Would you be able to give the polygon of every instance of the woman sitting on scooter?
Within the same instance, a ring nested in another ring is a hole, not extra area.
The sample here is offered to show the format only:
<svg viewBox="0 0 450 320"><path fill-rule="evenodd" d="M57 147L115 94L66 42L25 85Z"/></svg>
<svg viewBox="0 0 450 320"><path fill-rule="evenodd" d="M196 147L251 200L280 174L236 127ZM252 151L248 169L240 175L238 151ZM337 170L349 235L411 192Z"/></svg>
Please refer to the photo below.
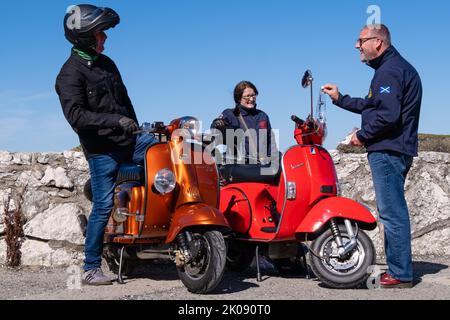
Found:
<svg viewBox="0 0 450 320"><path fill-rule="evenodd" d="M219 130L222 134L223 144L227 145L228 152L231 148L236 152L232 153L236 155L239 160L245 159L245 163L267 165L270 161L270 155L277 153L274 139L271 134L271 125L268 115L263 111L257 108L256 99L258 95L258 91L255 85L248 81L241 81L235 86L234 93L235 108L225 109L221 115L212 122L211 128ZM227 139L227 129L234 130L228 134L234 134L234 141L226 141ZM239 135L236 129L242 129L241 133L245 133L245 139L235 139Z"/></svg>

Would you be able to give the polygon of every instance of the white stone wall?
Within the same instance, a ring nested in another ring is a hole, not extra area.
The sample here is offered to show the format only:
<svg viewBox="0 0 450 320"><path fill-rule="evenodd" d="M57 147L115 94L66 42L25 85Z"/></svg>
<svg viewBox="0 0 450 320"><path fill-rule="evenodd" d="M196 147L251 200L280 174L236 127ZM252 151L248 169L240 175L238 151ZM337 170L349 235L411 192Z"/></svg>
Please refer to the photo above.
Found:
<svg viewBox="0 0 450 320"><path fill-rule="evenodd" d="M22 244L22 265L33 266L62 266L82 263L83 255L83 248L84 240L76 217L82 213L88 215L91 209L91 205L82 194L83 185L88 178L88 167L83 154L79 152L49 153L12 153L0 151L0 264L4 264L6 260L6 244L4 240L4 204L8 197L11 196L10 209L16 208L17 196L22 193L22 211L25 219L24 224L24 231L25 237Z"/></svg>
<svg viewBox="0 0 450 320"><path fill-rule="evenodd" d="M92 206L84 197L82 191L83 186L88 177L88 166L81 152L46 153L12 153L0 151L0 265L6 262L6 245L4 239L4 226L3 222L4 204L9 194L13 199L10 204L11 209L15 209L18 194L24 194L21 203L25 218L24 229L25 237L22 247L22 265L61 266L81 263L83 256L83 238L76 217L82 213L88 215ZM419 155L415 160L406 184L406 195L410 210L413 241L413 255L450 255L450 154L427 152ZM332 155L335 163L343 195L364 204L376 213L376 205L370 171L365 154L344 154L333 150ZM380 229L369 233L373 240L379 255L383 255L383 244Z"/></svg>

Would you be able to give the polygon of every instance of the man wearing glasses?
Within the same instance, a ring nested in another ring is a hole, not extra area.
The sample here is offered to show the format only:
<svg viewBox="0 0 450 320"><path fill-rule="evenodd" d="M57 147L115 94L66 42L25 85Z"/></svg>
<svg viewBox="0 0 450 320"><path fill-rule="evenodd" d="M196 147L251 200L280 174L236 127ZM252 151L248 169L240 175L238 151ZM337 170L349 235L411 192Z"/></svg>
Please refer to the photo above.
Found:
<svg viewBox="0 0 450 320"><path fill-rule="evenodd" d="M361 61L376 70L370 87L369 94L364 98L354 98L340 93L336 85L328 84L323 87L324 92L330 96L334 104L344 109L362 115L361 129L352 135L351 144L357 146L366 146L368 153L368 160L371 168L380 219L384 226L385 250L388 269L386 273L382 275L380 285L384 288L411 288L413 279L410 223L407 205L404 194L404 185L407 174L418 151L418 128L422 94L422 87L419 75L412 65L407 62L391 44L391 37L388 28L384 25L371 25L363 28L354 48L359 49Z"/></svg>

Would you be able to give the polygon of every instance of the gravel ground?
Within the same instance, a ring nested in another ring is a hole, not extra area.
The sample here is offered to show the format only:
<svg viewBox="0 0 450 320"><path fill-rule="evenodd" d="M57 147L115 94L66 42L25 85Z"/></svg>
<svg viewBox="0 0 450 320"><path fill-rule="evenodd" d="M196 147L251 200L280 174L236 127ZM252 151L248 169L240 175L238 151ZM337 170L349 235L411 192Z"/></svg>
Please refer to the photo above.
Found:
<svg viewBox="0 0 450 320"><path fill-rule="evenodd" d="M266 262L263 269L263 282L257 282L255 277L256 273L255 269L249 269L246 273L237 274L226 272L222 282L213 294L199 296L189 293L178 278L175 266L167 263L152 263L138 267L131 277L125 278L126 285L119 285L116 281L112 286L92 287L81 286L81 288L67 289L75 284L69 280L74 276L68 273L66 269L36 269L24 268L16 271L0 267L0 299L39 300L214 300L374 300L413 300L417 299L434 300L450 300L450 257L428 258L424 257L414 260L415 280L414 288L405 290L393 289L395 290L376 289L334 290L326 288L315 278L306 279L304 275L280 275L270 264ZM113 276L109 271L108 275Z"/></svg>

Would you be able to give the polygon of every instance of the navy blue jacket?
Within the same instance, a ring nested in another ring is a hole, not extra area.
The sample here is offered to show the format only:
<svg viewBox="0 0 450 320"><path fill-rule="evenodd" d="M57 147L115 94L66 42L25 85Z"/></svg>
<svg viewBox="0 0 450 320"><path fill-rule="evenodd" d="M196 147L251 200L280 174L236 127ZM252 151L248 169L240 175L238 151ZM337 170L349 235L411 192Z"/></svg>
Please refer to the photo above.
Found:
<svg viewBox="0 0 450 320"><path fill-rule="evenodd" d="M267 140L267 151L266 155L269 156L271 155L271 142L272 144L271 130L272 130L269 118L267 114L261 110L254 108L250 109L245 107L239 104L236 108L225 109L219 117L219 119L224 119L229 125L228 129L241 129L245 131L244 127L239 120L238 116L238 112L241 113L246 124L249 129L255 129L257 134L258 141L254 141L257 143L258 152L261 153L259 147L260 129L267 129L267 136L263 137ZM250 150L249 145L248 139L245 139L245 147L246 153L248 156ZM226 140L226 134L222 137ZM212 129L214 126L214 121L211 127Z"/></svg>
<svg viewBox="0 0 450 320"><path fill-rule="evenodd" d="M404 59L392 45L379 57L367 63L376 70L371 84L369 93L366 98L352 98L347 95L339 97L335 104L344 109L362 115L361 130L357 132L357 137L367 148L368 152L377 151L392 151L411 156L417 156L418 148L418 128L422 96L422 84L418 73L413 66Z"/></svg>

